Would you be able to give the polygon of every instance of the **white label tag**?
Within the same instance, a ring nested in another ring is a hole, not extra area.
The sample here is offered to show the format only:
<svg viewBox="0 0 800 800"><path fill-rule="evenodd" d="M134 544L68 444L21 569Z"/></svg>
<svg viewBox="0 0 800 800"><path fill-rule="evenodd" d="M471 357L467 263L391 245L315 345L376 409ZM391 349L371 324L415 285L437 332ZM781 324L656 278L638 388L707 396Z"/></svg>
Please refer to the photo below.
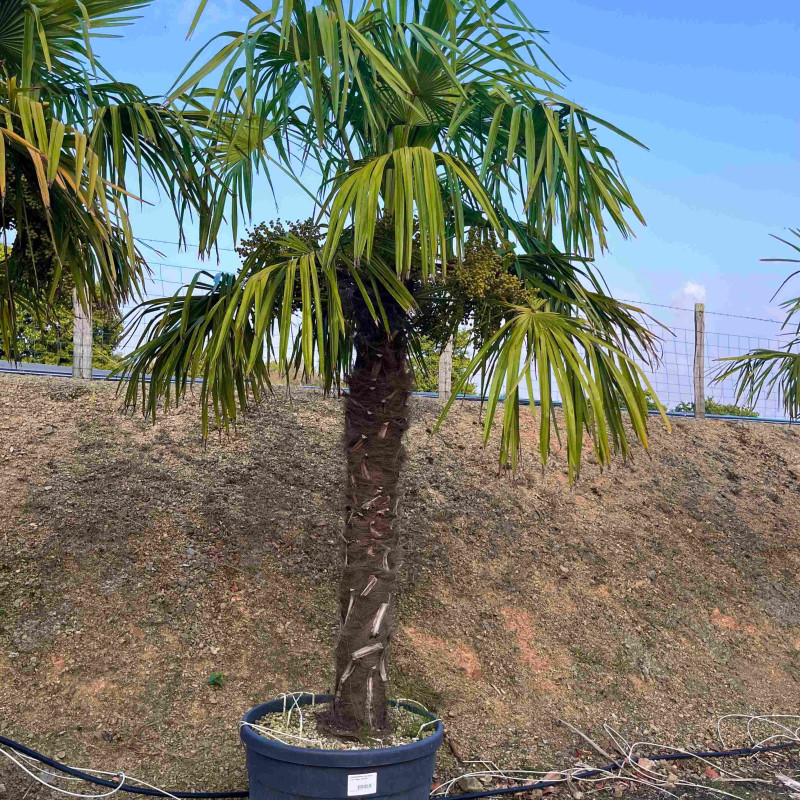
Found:
<svg viewBox="0 0 800 800"><path fill-rule="evenodd" d="M375 794L377 791L377 772L363 774L351 775L348 776L348 789L347 793L348 797Z"/></svg>

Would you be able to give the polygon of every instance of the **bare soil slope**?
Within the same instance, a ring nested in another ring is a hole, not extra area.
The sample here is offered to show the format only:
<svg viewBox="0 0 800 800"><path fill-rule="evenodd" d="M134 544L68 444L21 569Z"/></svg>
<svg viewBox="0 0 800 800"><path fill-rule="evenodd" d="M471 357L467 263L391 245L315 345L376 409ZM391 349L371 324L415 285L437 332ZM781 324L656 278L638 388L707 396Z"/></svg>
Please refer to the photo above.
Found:
<svg viewBox="0 0 800 800"><path fill-rule="evenodd" d="M711 741L715 717L732 711L800 713L800 429L759 424L677 421L670 435L653 419L651 452L601 473L589 457L580 483L568 488L562 454L556 453L543 476L535 457L532 430L525 430L527 458L516 479L497 473L495 449L482 447L477 406L464 405L435 436L429 433L438 412L434 401L415 399L402 519L408 544L391 679L395 696L417 698L441 714L463 755L530 767L574 762L576 738L554 720L561 717L591 733L608 720L623 732L691 745ZM157 425L121 415L114 386L32 377L0 377L0 732L77 764L124 770L169 788L234 789L245 784L244 762L237 744L237 721L244 710L285 690L330 688L341 502L340 401L297 390L291 402L273 398L245 418L235 435L201 444L195 403L163 416ZM223 689L208 686L210 673L225 673Z"/></svg>

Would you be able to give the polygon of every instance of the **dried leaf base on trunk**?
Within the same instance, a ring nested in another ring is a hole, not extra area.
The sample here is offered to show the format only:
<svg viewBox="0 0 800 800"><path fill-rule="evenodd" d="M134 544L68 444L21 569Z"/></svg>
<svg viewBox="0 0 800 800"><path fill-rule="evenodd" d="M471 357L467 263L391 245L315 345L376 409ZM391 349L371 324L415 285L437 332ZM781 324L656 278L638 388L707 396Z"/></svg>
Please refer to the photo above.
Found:
<svg viewBox="0 0 800 800"><path fill-rule="evenodd" d="M335 702L323 721L329 732L360 735L388 731L386 705L387 660L397 571L401 558L398 530L395 525L398 501L398 480L403 457L402 437L408 426L407 406L411 388L405 345L400 336L388 337L384 335L378 341L360 341L345 403L345 443L347 463L347 497L343 571L339 589L341 631L336 649Z"/></svg>

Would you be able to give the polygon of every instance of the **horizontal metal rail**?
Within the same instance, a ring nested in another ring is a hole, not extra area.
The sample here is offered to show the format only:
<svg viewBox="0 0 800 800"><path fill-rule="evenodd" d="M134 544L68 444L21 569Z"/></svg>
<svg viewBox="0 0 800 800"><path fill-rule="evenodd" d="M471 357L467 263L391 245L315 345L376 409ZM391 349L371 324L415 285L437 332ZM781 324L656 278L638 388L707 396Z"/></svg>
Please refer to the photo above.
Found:
<svg viewBox="0 0 800 800"><path fill-rule="evenodd" d="M5 360L0 360L0 373L66 378L72 378L72 366L20 362L16 363ZM789 419L706 414L706 419L791 425L800 424L800 420L793 420ZM125 379L125 375L111 375L112 370L92 369L93 379L118 382ZM469 402L485 402L486 398L479 395L458 395L457 399ZM687 412L666 411L667 417L694 419L694 414ZM438 392L413 392L414 396L438 399ZM524 406L530 406L530 401L525 398L520 398L519 403ZM305 385L294 388L313 389L318 389L318 387ZM651 409L648 414L658 416L660 412ZM533 400L536 406L540 405L539 400ZM560 402L553 402L556 407L560 406ZM506 396L501 396L500 401L504 401ZM194 379L199 383L202 379Z"/></svg>

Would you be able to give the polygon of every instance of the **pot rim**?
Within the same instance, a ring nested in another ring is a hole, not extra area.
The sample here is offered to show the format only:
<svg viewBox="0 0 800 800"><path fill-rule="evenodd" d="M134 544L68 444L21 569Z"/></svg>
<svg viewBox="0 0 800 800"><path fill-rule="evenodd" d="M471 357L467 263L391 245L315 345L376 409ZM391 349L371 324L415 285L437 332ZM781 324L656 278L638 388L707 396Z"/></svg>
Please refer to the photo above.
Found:
<svg viewBox="0 0 800 800"><path fill-rule="evenodd" d="M443 737L442 721L423 708L406 703L400 704L437 723L432 734L424 739L410 743L383 748L362 748L351 750L335 750L288 745L263 736L247 725L240 725L240 736L244 745L263 755L277 760L313 766L352 768L361 768L421 759L440 748ZM252 707L243 717L243 723L252 723L267 713L279 710L284 702L282 697ZM301 696L297 701L299 705L310 705L313 699L316 704L331 702L335 697L330 694L313 695L309 693ZM396 705L396 701L388 701Z"/></svg>

